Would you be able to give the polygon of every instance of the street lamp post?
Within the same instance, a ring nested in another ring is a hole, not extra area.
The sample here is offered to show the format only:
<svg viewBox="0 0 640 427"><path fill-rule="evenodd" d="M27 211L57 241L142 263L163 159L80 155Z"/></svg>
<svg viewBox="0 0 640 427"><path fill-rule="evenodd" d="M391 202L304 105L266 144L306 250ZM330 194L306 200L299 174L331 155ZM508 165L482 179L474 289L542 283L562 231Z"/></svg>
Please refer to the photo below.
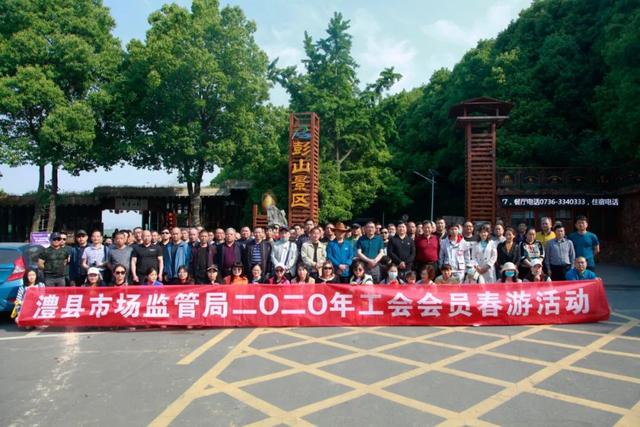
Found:
<svg viewBox="0 0 640 427"><path fill-rule="evenodd" d="M432 222L434 218L434 205L435 183L435 177L436 173L433 169L429 169L429 173L431 174L431 178L425 176L418 172L414 170L413 173L417 175L427 181L427 182L431 183L431 203L430 218Z"/></svg>

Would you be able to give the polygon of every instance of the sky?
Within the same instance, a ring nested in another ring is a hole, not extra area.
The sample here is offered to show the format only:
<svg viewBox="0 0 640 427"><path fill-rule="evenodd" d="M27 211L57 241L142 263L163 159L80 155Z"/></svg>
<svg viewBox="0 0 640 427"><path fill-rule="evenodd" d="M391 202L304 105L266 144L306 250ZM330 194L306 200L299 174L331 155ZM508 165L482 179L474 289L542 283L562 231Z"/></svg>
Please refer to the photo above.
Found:
<svg viewBox="0 0 640 427"><path fill-rule="evenodd" d="M442 67L451 68L457 63L467 50L475 46L479 40L494 37L531 4L532 0L331 0L327 1L307 0L224 0L220 3L240 6L248 18L256 22L257 28L255 40L271 59L279 58L279 65L296 65L302 70L301 60L304 55L302 43L305 30L315 39L323 37L327 25L334 12L339 12L352 23L350 32L353 37L352 53L359 66L358 75L362 85L375 80L382 69L392 66L404 77L394 86L391 93L414 88L427 82L434 71ZM100 185L177 185L177 174L160 171L137 170L129 166L117 166L108 171L87 172L75 178L64 172L60 174L60 192L89 191ZM147 17L167 0L103 0L116 22L115 34L125 47L132 38L144 40L148 26ZM11 168L0 164L0 188L11 194L21 194L37 189L37 168L30 166ZM281 87L271 89L271 102L280 105L288 104L288 96ZM176 0L181 5L189 8L192 0ZM213 174L205 176L204 183L209 182Z"/></svg>

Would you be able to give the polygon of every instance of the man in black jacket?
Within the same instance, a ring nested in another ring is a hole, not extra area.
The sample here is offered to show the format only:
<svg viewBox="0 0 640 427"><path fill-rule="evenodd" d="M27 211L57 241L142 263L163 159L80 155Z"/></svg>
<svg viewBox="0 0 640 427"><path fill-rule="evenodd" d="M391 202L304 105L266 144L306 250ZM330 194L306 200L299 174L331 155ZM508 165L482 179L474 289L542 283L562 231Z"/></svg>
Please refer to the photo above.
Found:
<svg viewBox="0 0 640 427"><path fill-rule="evenodd" d="M252 266L256 264L260 264L264 277L271 273L272 268L271 257L271 253L272 247L270 243L264 240L265 236L264 230L261 226L254 229L254 239L246 244L242 260L245 270L246 275L250 274Z"/></svg>
<svg viewBox="0 0 640 427"><path fill-rule="evenodd" d="M389 239L387 250L387 254L398 267L400 277L404 277L407 271L411 270L415 257L415 242L412 237L407 234L407 227L405 223L401 222L396 225L397 233Z"/></svg>

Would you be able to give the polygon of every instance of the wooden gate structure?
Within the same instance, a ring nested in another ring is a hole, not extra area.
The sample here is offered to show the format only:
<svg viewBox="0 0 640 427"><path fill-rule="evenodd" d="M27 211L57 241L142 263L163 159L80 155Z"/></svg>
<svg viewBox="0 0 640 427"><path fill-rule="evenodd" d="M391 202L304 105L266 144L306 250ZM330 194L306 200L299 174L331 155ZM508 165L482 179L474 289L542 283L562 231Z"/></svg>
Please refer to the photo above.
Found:
<svg viewBox="0 0 640 427"><path fill-rule="evenodd" d="M466 180L465 189L466 195L465 202L466 218L472 222L487 221L495 224L497 207L496 184L496 130L506 120L512 107L511 103L487 97L468 99L452 107L449 113L450 117L456 118L456 124L463 127L466 141Z"/></svg>

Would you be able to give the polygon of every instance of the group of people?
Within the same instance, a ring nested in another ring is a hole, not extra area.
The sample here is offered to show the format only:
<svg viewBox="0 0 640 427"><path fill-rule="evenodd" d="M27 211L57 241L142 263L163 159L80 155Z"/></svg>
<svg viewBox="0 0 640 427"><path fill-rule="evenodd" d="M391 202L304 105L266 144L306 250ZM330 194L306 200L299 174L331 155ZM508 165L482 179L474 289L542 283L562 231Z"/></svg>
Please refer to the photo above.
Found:
<svg viewBox="0 0 640 427"><path fill-rule="evenodd" d="M83 230L75 231L75 244L67 245L65 233L55 232L50 235L51 245L41 253L39 261L40 275L45 286L103 286L189 284L253 284L348 283L356 285L381 284L451 284L590 279L595 277L595 258L600 248L597 236L589 231L586 217L577 217L574 232L567 236L562 222L553 224L550 218L541 218L540 231L519 223L517 230L499 223L493 226L487 223L478 225L471 222L447 225L442 218L417 224L412 221L383 225L369 222L365 225L353 224L349 227L340 222L322 227L310 220L291 228L276 226L234 229L208 231L201 227L182 229L177 227L163 229L159 232L139 228L117 231L107 240L98 229L89 235Z"/></svg>

